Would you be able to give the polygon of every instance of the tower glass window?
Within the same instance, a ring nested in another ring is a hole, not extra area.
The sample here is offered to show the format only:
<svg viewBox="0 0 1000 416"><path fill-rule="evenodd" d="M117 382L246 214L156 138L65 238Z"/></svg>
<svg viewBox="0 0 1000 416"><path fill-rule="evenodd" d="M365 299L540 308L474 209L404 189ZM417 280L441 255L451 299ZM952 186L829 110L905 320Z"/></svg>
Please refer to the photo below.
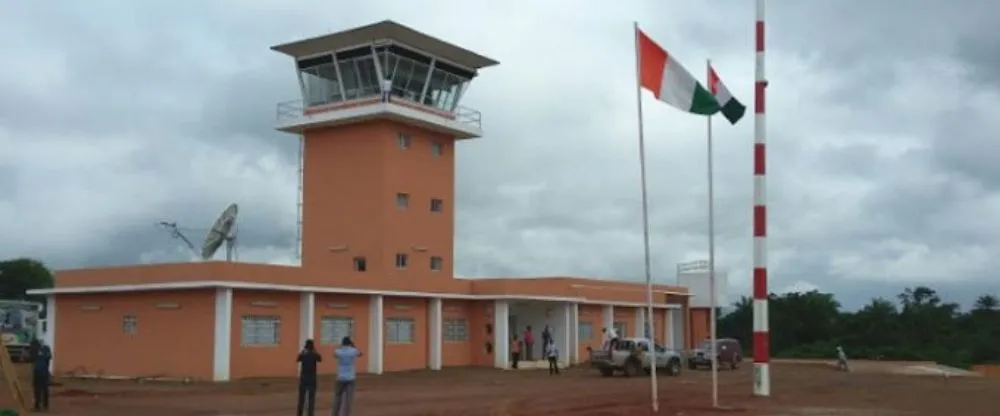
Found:
<svg viewBox="0 0 1000 416"><path fill-rule="evenodd" d="M460 96L475 73L432 59L428 56L400 45L393 44L376 48L376 52L384 74L392 83L392 95L448 112L456 110Z"/></svg>

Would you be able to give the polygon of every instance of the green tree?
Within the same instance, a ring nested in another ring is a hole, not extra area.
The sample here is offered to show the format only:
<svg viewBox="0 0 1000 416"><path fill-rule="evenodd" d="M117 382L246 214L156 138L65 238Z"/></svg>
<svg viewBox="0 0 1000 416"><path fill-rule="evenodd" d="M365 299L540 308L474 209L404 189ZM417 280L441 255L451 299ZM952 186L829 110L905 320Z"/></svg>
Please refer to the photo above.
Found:
<svg viewBox="0 0 1000 416"><path fill-rule="evenodd" d="M28 258L17 258L0 262L0 299L13 299L42 301L42 298L26 295L27 290L53 287L53 276L50 270L40 261Z"/></svg>

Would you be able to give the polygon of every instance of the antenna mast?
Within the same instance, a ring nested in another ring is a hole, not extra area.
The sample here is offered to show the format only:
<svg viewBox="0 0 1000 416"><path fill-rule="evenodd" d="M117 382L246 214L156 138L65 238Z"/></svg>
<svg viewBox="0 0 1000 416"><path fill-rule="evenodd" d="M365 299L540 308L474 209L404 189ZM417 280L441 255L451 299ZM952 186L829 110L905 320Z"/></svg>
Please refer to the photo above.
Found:
<svg viewBox="0 0 1000 416"><path fill-rule="evenodd" d="M157 225L169 231L173 239L177 239L182 241L195 255L199 255L198 251L193 244L180 230L176 222L171 222L161 221L157 223Z"/></svg>

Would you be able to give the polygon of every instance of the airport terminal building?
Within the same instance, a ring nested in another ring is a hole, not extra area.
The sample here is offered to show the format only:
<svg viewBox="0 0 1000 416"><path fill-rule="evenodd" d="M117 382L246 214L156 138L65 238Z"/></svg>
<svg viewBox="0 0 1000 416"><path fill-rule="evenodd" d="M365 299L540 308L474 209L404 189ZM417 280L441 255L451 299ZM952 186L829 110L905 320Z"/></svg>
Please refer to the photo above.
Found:
<svg viewBox="0 0 1000 416"><path fill-rule="evenodd" d="M390 21L386 21L271 48L293 58L302 99L278 104L277 129L297 137L302 146L301 267L213 261L58 271L53 288L30 292L48 296L47 343L54 347L54 373L114 377L157 377L223 381L242 378L296 376L297 367L293 359L305 339L314 339L324 354L349 334L363 352L358 369L369 373L464 366L509 367L509 337L532 325L539 340L542 326L550 325L565 365L586 359L586 347L601 345L601 327L617 327L621 336L641 336L648 325L657 342L683 349L707 333L707 310L689 308L689 291L681 286L655 286L653 315L647 314L644 284L568 277L460 279L453 272L455 208L455 142L482 137L479 112L459 106L463 94L480 71L498 62ZM320 369L332 374L333 364Z"/></svg>

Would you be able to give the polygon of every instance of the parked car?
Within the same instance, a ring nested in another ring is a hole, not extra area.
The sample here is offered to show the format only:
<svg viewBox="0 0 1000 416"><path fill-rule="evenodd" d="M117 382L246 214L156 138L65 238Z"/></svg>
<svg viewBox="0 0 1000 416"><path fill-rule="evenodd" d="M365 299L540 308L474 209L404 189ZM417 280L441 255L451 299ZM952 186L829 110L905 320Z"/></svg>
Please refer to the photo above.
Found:
<svg viewBox="0 0 1000 416"><path fill-rule="evenodd" d="M736 370L742 359L742 349L739 340L731 338L720 338L716 340L716 348L718 364L719 368L727 367L732 370ZM712 344L710 340L705 340L700 343L688 354L687 363L689 369L696 369L701 366L706 366L710 368L712 364L711 357Z"/></svg>
<svg viewBox="0 0 1000 416"><path fill-rule="evenodd" d="M651 361L655 363L657 371L672 376L676 376L680 374L682 366L682 355L676 351L668 349L651 342L645 338L625 338L620 340L615 350L611 351L589 349L591 367L599 370L604 377L612 376L616 372L621 372L626 376L634 376L643 371L647 373L651 372ZM650 352L651 344L655 353L655 362Z"/></svg>

